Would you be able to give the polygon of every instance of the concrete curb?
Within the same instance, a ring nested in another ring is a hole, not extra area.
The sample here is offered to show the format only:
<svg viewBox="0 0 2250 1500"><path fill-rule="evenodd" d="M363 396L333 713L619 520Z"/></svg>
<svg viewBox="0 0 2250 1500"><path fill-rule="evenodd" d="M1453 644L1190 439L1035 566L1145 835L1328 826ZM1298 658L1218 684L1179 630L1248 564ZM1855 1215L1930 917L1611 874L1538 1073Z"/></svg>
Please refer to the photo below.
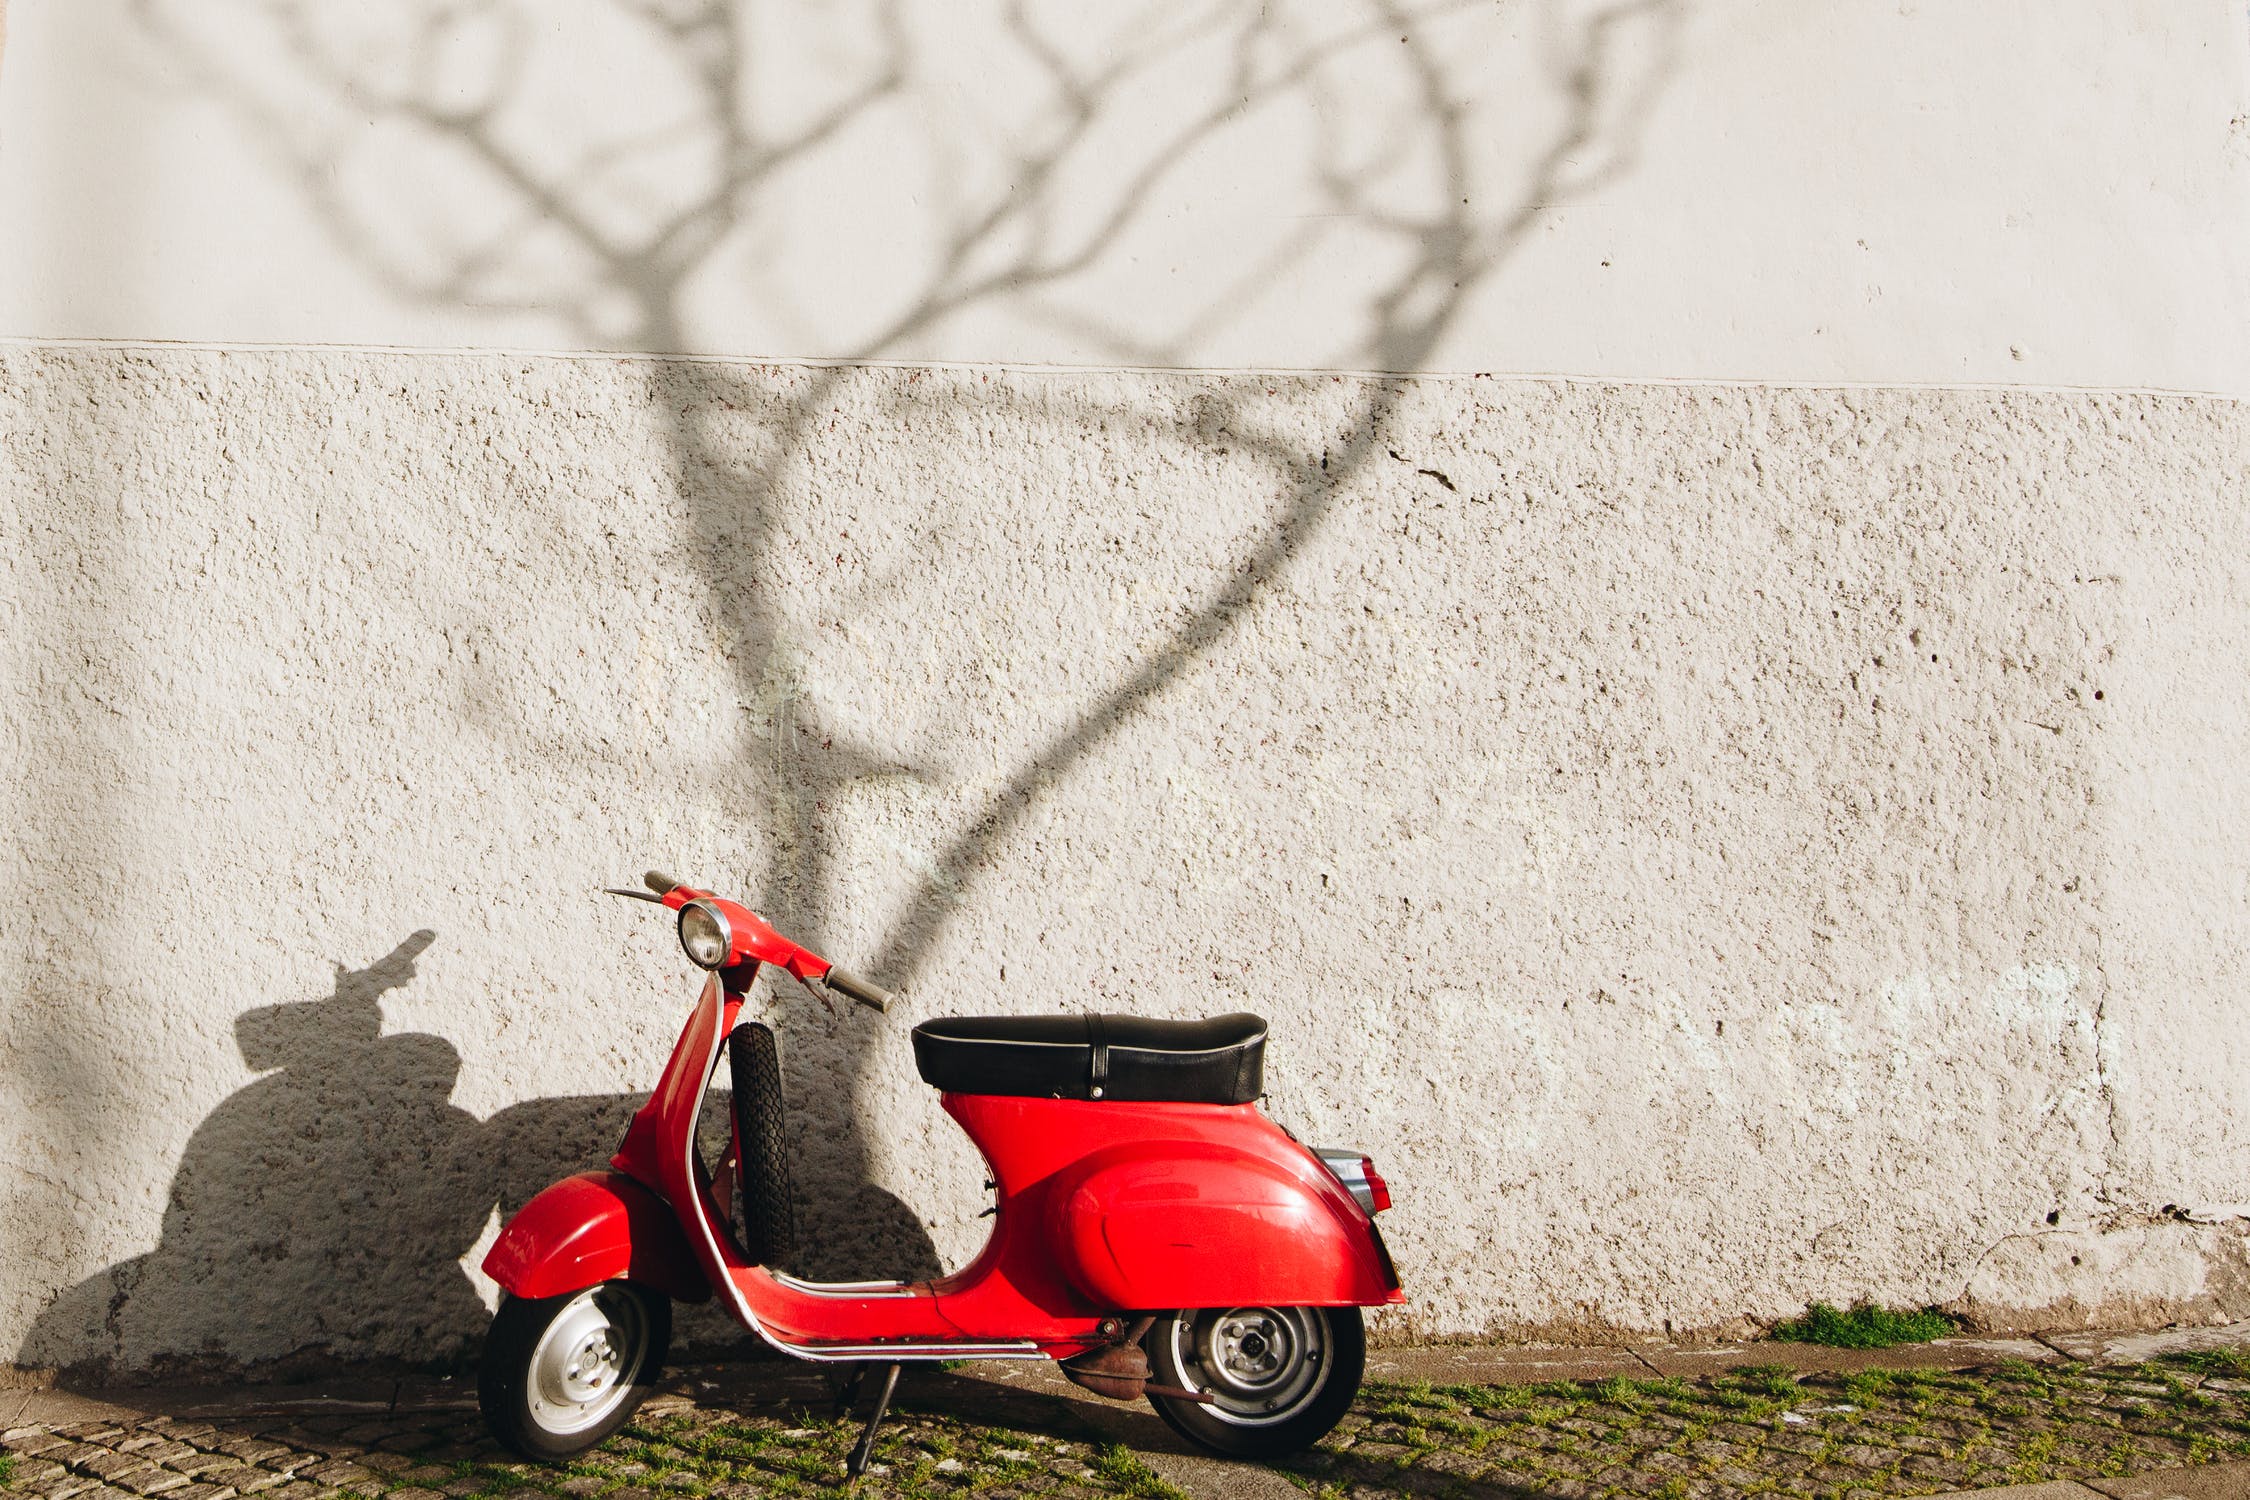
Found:
<svg viewBox="0 0 2250 1500"><path fill-rule="evenodd" d="M1529 1384L1551 1380L1600 1380L1617 1374L1636 1379L1655 1376L1702 1377L1746 1365L1780 1367L1799 1374L1850 1373L1870 1369L1967 1369L2009 1362L2054 1363L2072 1357L2038 1339L1955 1339L1887 1349L1857 1350L1798 1344L1759 1343L1704 1347L1646 1346L1439 1346L1368 1351L1367 1374L1370 1379L1438 1384ZM2250 1342L2250 1325L2234 1325L2241 1330L2236 1339L2212 1341L2213 1345Z"/></svg>
<svg viewBox="0 0 2250 1500"><path fill-rule="evenodd" d="M52 1426L106 1419L155 1416L206 1419L324 1413L389 1414L400 1411L433 1410L475 1405L473 1381L420 1377L411 1379L349 1379L303 1384L235 1387L199 1386L108 1388L83 1391L52 1389L5 1393L23 1400L13 1416L0 1427L35 1425ZM0 1399L0 1411L8 1410L8 1402Z"/></svg>

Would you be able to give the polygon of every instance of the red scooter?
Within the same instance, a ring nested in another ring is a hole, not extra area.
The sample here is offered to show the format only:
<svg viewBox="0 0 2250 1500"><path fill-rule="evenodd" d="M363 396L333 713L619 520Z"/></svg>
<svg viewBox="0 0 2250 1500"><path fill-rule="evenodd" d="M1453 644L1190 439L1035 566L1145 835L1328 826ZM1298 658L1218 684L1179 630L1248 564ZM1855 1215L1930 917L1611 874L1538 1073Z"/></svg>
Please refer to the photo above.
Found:
<svg viewBox="0 0 2250 1500"><path fill-rule="evenodd" d="M989 1162L998 1205L991 1239L968 1266L935 1282L807 1283L777 1268L792 1251L793 1204L777 1054L772 1030L737 1018L761 965L777 967L814 991L885 1010L889 995L791 941L746 907L650 873L649 891L611 891L672 908L686 956L710 975L650 1099L636 1114L610 1167L555 1182L511 1218L482 1264L504 1291L480 1363L480 1405L495 1435L527 1458L557 1460L594 1446L623 1424L650 1390L668 1351L671 1301L718 1300L743 1325L785 1354L841 1366L839 1416L853 1407L862 1373L880 1370L879 1390L847 1468L861 1472L905 1360L1054 1359L1072 1381L1111 1399L1149 1398L1165 1421L1189 1440L1229 1456L1268 1457L1304 1449L1332 1429L1355 1395L1365 1366L1361 1307L1404 1301L1373 1215L1390 1206L1386 1183L1360 1152L1308 1150L1259 1112L1266 1023L1246 1013L1182 1023L1115 1015L932 1019L912 1032L917 1069ZM728 1129L698 1132L698 1117L723 1057L733 1082Z"/></svg>

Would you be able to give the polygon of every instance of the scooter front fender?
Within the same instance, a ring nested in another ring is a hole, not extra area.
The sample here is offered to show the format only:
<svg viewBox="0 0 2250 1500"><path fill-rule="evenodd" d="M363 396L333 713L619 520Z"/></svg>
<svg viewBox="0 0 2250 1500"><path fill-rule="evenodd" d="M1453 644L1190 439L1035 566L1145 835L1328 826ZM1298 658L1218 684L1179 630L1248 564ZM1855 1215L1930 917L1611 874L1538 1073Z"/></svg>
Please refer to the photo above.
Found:
<svg viewBox="0 0 2250 1500"><path fill-rule="evenodd" d="M591 1171L558 1181L535 1196L510 1220L483 1259L483 1271L513 1296L528 1298L555 1296L618 1278L645 1284L683 1302L708 1300L710 1288L670 1207L650 1188L618 1171Z"/></svg>

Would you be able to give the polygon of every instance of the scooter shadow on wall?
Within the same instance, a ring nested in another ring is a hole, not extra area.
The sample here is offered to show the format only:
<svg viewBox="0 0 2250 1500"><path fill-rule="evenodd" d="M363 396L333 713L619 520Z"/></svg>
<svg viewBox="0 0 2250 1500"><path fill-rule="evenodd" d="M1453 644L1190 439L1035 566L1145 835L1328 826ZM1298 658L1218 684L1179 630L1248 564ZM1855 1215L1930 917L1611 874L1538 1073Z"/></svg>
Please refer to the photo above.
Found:
<svg viewBox="0 0 2250 1500"><path fill-rule="evenodd" d="M451 1101L462 1061L452 1043L430 1033L383 1034L380 997L409 983L436 934L422 929L365 969L338 967L329 996L251 1009L234 1020L242 1060L261 1076L225 1100L191 1134L172 1184L156 1248L69 1287L40 1315L15 1357L20 1365L61 1369L81 1377L232 1375L248 1365L277 1378L361 1361L446 1367L474 1356L489 1317L463 1264L497 1209L503 1220L553 1180L606 1163L642 1095L596 1095L530 1099L483 1120ZM889 1253L909 1250L896 1275L935 1275L936 1255L918 1218L879 1189L863 1188L896 1210L877 1217Z"/></svg>

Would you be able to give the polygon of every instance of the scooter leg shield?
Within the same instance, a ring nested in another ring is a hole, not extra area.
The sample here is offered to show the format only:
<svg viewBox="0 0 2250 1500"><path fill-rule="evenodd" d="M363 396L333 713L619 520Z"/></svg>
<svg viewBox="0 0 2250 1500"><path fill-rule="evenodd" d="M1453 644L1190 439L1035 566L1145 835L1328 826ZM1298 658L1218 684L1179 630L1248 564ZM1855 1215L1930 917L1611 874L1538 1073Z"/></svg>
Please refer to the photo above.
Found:
<svg viewBox="0 0 2250 1500"><path fill-rule="evenodd" d="M592 1171L558 1181L533 1198L509 1221L483 1260L483 1270L507 1292L518 1298L547 1298L620 1279L646 1285L680 1301L706 1301L712 1292L669 1206L645 1185L616 1171Z"/></svg>

